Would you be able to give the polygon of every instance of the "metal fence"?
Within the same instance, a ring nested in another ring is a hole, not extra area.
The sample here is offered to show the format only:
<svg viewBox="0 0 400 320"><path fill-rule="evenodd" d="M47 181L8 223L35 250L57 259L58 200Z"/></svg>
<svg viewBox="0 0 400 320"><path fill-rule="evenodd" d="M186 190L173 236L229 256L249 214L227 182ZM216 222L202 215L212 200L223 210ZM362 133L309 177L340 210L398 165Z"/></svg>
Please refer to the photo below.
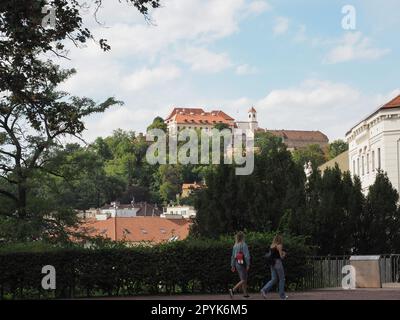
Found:
<svg viewBox="0 0 400 320"><path fill-rule="evenodd" d="M350 256L317 256L308 258L308 264L307 273L303 280L302 286L305 289L336 288L341 287L343 278L342 269L345 265L350 265ZM396 283L400 282L400 254L396 255L381 255L380 264L380 268L382 284L391 283Z"/></svg>

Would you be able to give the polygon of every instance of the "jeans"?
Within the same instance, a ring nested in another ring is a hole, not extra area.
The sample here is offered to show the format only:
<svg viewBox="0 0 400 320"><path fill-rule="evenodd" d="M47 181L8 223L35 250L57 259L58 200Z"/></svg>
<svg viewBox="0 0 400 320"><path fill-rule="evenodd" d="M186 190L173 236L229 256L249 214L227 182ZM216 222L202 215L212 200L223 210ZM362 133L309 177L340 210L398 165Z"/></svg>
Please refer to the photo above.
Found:
<svg viewBox="0 0 400 320"><path fill-rule="evenodd" d="M279 279L279 295L281 299L285 299L285 277L283 265L281 259L277 259L275 263L271 268L271 280L260 290L265 293L266 293L270 292L272 288L278 281Z"/></svg>

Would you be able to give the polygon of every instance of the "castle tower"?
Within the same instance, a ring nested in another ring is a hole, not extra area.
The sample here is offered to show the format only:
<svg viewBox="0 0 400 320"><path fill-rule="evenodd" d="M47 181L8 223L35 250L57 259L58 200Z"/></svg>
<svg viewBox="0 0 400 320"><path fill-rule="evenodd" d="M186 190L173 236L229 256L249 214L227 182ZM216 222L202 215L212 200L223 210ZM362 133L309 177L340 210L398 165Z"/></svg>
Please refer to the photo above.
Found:
<svg viewBox="0 0 400 320"><path fill-rule="evenodd" d="M248 112L248 116L249 128L254 131L258 129L257 112L253 106Z"/></svg>

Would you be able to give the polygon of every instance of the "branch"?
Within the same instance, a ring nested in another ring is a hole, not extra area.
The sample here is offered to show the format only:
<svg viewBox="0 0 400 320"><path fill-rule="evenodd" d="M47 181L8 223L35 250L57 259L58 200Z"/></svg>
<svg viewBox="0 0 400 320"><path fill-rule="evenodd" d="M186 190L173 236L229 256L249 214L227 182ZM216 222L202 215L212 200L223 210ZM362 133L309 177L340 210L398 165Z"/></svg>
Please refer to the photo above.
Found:
<svg viewBox="0 0 400 320"><path fill-rule="evenodd" d="M0 188L0 194L2 194L8 197L9 198L13 199L16 202L20 201L19 200L16 196L9 192L5 190L1 190Z"/></svg>

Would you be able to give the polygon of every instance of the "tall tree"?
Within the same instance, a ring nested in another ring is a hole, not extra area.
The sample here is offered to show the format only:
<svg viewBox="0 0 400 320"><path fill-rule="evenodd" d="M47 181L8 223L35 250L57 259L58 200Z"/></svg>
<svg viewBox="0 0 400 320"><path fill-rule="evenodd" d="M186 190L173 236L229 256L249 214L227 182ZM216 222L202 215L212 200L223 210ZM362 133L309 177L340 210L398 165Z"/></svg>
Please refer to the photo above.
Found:
<svg viewBox="0 0 400 320"><path fill-rule="evenodd" d="M399 211L397 206L399 198L397 191L393 187L387 175L381 172L377 174L375 182L369 189L366 201L366 205L361 220L361 238L359 252L365 254L394 253L399 242L399 234L400 220Z"/></svg>
<svg viewBox="0 0 400 320"><path fill-rule="evenodd" d="M281 224L282 217L285 212L290 211L296 216L300 216L297 211L304 205L304 192L300 189L304 189L304 174L301 167L293 163L290 153L280 139L266 133L257 133L256 138L257 151L255 155L255 166L253 174L246 176L235 176L235 165L215 165L206 178L207 187L196 194L195 206L197 210L196 224L193 231L203 236L216 237L223 234L245 229L259 231L277 230Z"/></svg>
<svg viewBox="0 0 400 320"><path fill-rule="evenodd" d="M43 63L36 66L47 70L44 78L28 78L23 92L10 92L2 96L0 100L0 131L1 139L0 152L1 158L0 177L8 183L7 188L0 189L0 194L14 201L14 210L3 213L7 215L13 215L21 219L29 219L31 212L27 211L28 206L29 182L38 170L46 170L48 162L52 160L50 156L52 150L60 145L61 138L70 137L80 137L85 128L83 121L85 117L98 112L102 112L111 106L120 103L111 97L99 105L87 98L73 97L64 92L57 91L56 87L73 73L72 69L65 71L50 63Z"/></svg>

